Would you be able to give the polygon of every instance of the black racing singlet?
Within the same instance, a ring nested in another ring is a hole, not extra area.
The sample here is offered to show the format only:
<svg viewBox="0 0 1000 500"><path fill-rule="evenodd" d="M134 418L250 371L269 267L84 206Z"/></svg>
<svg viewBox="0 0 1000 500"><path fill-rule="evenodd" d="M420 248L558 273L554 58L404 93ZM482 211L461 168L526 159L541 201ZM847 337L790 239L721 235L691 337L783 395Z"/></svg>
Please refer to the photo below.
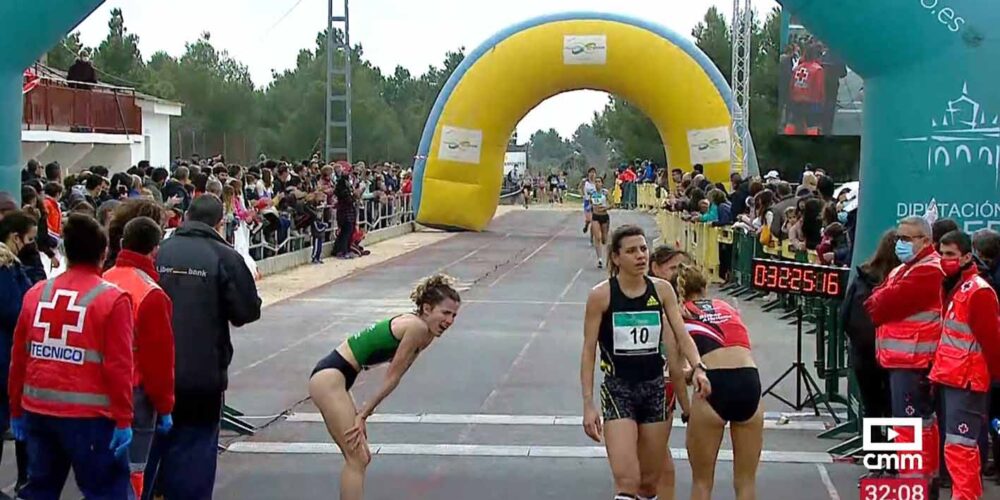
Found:
<svg viewBox="0 0 1000 500"><path fill-rule="evenodd" d="M651 380L663 376L665 362L664 351L661 344L663 328L662 323L662 306L651 278L645 277L646 291L638 297L632 298L623 295L617 277L611 277L609 281L610 289L610 303L602 318L599 333L599 343L601 355L601 368L603 372L617 378L633 381Z"/></svg>

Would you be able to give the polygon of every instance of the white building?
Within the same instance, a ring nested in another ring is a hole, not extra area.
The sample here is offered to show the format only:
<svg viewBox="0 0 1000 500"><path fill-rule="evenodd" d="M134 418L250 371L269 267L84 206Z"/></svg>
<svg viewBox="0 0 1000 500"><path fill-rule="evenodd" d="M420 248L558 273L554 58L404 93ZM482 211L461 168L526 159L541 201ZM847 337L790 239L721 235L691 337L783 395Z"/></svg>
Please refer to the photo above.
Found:
<svg viewBox="0 0 1000 500"><path fill-rule="evenodd" d="M80 88L56 77L43 77L37 86L24 94L24 114L22 120L22 166L32 157L44 165L57 160L66 172L75 173L96 165L104 165L112 173L124 171L146 159L154 166L169 167L171 159L170 142L170 118L181 115L183 105L137 92L132 89L98 84Z"/></svg>

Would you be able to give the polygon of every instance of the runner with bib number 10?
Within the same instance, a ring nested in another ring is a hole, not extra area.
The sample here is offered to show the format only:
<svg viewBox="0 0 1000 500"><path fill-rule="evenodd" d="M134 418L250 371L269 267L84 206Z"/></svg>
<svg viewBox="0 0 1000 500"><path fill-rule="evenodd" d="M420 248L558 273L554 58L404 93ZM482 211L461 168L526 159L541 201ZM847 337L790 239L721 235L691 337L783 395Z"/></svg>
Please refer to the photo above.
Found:
<svg viewBox="0 0 1000 500"><path fill-rule="evenodd" d="M584 408L583 430L596 442L604 440L613 476L617 500L656 499L658 482L668 448L668 435L672 422L667 421L664 368L665 364L673 380L684 380L683 367L689 364L693 369L692 384L698 397L707 398L711 391L705 368L692 337L687 333L675 291L668 282L647 276L649 252L644 232L639 226L627 225L616 229L611 236L607 256L610 278L595 286L589 293L586 305L583 348L580 373ZM595 357L599 349L601 358L601 369L604 375L600 389L603 420L593 402Z"/></svg>

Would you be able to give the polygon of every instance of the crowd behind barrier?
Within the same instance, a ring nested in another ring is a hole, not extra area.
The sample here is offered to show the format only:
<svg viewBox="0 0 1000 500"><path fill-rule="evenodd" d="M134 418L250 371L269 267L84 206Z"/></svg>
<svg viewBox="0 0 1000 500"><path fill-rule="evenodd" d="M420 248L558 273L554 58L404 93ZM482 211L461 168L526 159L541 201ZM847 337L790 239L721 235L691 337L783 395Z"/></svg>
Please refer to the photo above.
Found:
<svg viewBox="0 0 1000 500"><path fill-rule="evenodd" d="M838 318L839 300L760 292L753 288L753 260L757 258L817 264L820 258L815 250L794 250L789 241L773 238L764 246L757 235L743 228L688 221L681 213L664 210L664 202L668 195L667 190L654 184L637 185L636 204L638 209L653 212L660 236L660 242L688 252L697 266L727 293L745 300L766 299L763 310L779 314L781 319L795 325L798 311L801 307L805 334L815 336L814 369L822 384L822 393L807 403L819 415L825 403L846 405L847 419L839 413L833 415L837 426L821 434L822 438L843 439L830 449L830 453L846 456L857 453L861 446L860 418L863 414L856 382L850 369L849 351L846 334Z"/></svg>
<svg viewBox="0 0 1000 500"><path fill-rule="evenodd" d="M290 210L267 212L258 220L246 221L230 215L227 220L226 239L238 249L247 251L253 260L258 261L275 256L310 248L313 236L311 226L296 226L296 213ZM354 238L359 242L371 231L390 228L415 221L410 194L401 194L387 198L382 202L367 201L357 213L357 227L358 235ZM333 242L338 230L336 212L336 205L321 204L316 207L324 224L321 231L323 243Z"/></svg>

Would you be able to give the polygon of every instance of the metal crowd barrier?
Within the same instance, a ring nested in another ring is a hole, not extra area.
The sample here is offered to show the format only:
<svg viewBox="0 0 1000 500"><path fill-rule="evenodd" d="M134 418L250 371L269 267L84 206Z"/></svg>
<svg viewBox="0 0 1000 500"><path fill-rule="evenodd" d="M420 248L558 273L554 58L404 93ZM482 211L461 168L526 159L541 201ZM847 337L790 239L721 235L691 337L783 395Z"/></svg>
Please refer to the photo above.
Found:
<svg viewBox="0 0 1000 500"><path fill-rule="evenodd" d="M257 261L310 247L312 239L312 227L297 228L295 224L296 213L292 211L270 212L275 217L265 220L259 215L259 220L249 223L231 218L227 223L227 238L232 244L239 225L245 225L250 233L249 249L251 257ZM411 195L407 194L389 195L384 201L374 200L360 200L356 202L357 218L357 226L365 234L371 231L393 227L414 221ZM334 241L337 233L336 211L334 207L323 204L311 208L327 226L322 232L324 242Z"/></svg>
<svg viewBox="0 0 1000 500"><path fill-rule="evenodd" d="M777 313L780 319L794 325L796 321L796 309L801 306L804 312L803 321L809 325L808 334L816 336L814 365L817 375L823 382L823 392L813 401L817 404L828 402L843 404L847 410L847 420L842 422L837 417L836 426L820 434L819 438L844 440L827 451L837 456L852 456L861 451L860 420L863 413L857 382L852 373L846 334L839 320L840 300L809 298L784 294L774 294L774 298L763 306L763 310ZM661 242L686 251L696 260L698 266L718 283L723 283L721 290L733 296L747 300L762 298L768 295L753 288L753 258L762 258L817 263L819 258L815 251L794 251L786 241L780 241L768 246L762 245L754 234L730 227L714 227L709 224L686 222L676 213L658 210L655 216L661 235ZM640 188L639 206L648 208L655 199L655 186ZM720 251L723 246L732 249L728 275L720 273Z"/></svg>

